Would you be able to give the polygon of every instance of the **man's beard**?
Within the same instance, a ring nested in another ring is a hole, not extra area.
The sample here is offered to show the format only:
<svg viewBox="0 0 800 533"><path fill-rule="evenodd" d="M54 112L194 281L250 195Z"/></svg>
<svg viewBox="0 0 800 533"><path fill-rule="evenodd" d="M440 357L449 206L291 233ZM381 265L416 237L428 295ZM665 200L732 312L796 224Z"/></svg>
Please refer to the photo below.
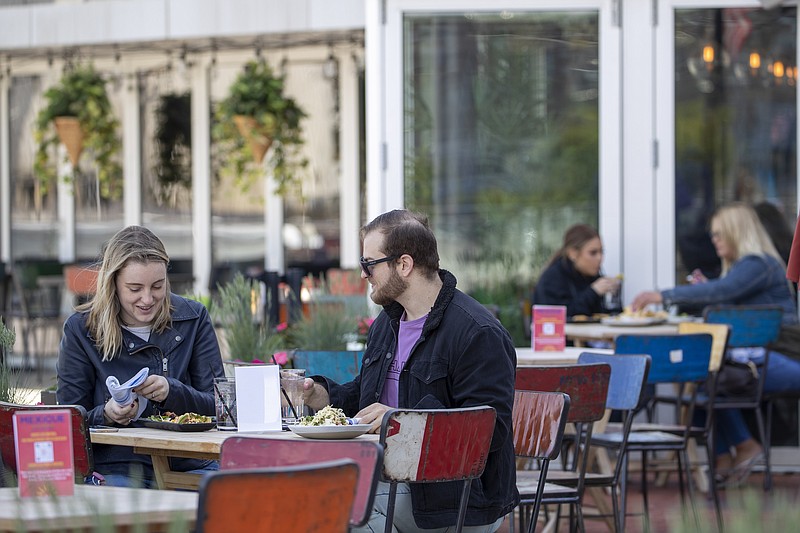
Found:
<svg viewBox="0 0 800 533"><path fill-rule="evenodd" d="M379 287L373 287L371 298L375 304L382 306L388 305L396 301L399 296L408 289L409 283L398 274L396 270L392 269L390 276L385 284Z"/></svg>

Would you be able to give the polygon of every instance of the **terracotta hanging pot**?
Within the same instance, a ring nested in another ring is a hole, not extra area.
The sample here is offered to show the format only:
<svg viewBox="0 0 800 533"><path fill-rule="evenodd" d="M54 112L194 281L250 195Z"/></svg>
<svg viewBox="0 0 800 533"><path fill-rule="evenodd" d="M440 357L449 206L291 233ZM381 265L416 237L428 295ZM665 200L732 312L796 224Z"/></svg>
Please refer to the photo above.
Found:
<svg viewBox="0 0 800 533"><path fill-rule="evenodd" d="M73 167L77 167L83 147L83 132L78 118L65 116L63 117L56 117L54 120L55 128L60 140L66 148Z"/></svg>
<svg viewBox="0 0 800 533"><path fill-rule="evenodd" d="M235 115L233 119L241 135L246 138L250 146L251 151L253 155L253 159L258 165L262 162L266 153L274 141L261 131L258 125L257 120L253 117L241 115Z"/></svg>

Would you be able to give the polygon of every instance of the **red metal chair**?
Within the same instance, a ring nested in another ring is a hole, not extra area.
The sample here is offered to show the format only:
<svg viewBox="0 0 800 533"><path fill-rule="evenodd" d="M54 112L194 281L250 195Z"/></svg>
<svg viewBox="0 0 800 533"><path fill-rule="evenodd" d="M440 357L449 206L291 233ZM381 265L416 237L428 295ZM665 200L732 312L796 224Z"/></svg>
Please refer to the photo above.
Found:
<svg viewBox="0 0 800 533"><path fill-rule="evenodd" d="M359 439L334 441L320 440L291 440L250 437L232 437L224 441L221 447L220 466L222 470L304 465L349 458L359 466L358 482L349 524L355 527L363 526L371 516L379 472L383 457L383 450L377 442Z"/></svg>
<svg viewBox="0 0 800 533"><path fill-rule="evenodd" d="M223 470L211 473L203 477L200 484L196 528L196 533L250 533L254 531L279 531L283 533L344 533L348 531L358 476L358 466L349 459L308 465L244 470Z"/></svg>
<svg viewBox="0 0 800 533"><path fill-rule="evenodd" d="M390 484L386 518L386 533L392 530L396 495L398 483L426 483L450 481L463 481L463 489L455 525L457 533L462 530L467 508L472 480L481 476L485 467L494 430L496 414L494 408L486 406L464 408L428 410L392 409L385 414L381 426L380 441L384 448L383 480Z"/></svg>
<svg viewBox="0 0 800 533"><path fill-rule="evenodd" d="M566 394L555 392L539 392L523 390L515 390L515 396L513 414L514 441L515 453L518 457L525 457L540 461L540 472L535 492L531 504L532 508L528 528L529 533L534 531L537 522L550 461L556 458L559 454L570 405L570 398Z"/></svg>
<svg viewBox="0 0 800 533"><path fill-rule="evenodd" d="M575 425L575 448L571 458L564 471L551 471L547 478L540 504L569 504L574 507L577 517L575 525L583 531L582 503L584 491L584 483L594 422L601 420L604 416L611 370L608 364L593 364L591 365L562 365L517 368L515 388L519 390L529 390L549 392L559 392L569 395L570 405L567 422ZM517 470L517 485L521 498L520 507L526 506L534 502L540 474L538 470ZM523 513L520 511L520 528L524 528Z"/></svg>
<svg viewBox="0 0 800 533"><path fill-rule="evenodd" d="M94 467L93 454L85 408L79 405L64 405L50 406L13 404L5 402L0 402L0 460L8 473L16 475L17 469L13 428L13 416L15 412L22 411L70 410L72 430L75 476L77 483L83 483L84 479L92 474ZM0 478L0 486L5 485L5 480Z"/></svg>

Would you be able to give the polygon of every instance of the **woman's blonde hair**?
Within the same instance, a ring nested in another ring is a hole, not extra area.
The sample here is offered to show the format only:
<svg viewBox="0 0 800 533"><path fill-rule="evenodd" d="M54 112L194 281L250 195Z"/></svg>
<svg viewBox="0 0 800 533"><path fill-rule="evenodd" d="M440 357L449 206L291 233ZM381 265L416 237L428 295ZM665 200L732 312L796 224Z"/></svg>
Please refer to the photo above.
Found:
<svg viewBox="0 0 800 533"><path fill-rule="evenodd" d="M119 353L122 346L122 330L119 316L121 308L116 292L116 279L119 272L132 262L143 263L158 262L168 266L169 257L161 240L148 229L140 226L128 226L115 234L103 247L102 260L98 273L96 292L90 301L78 307L78 311L88 311L87 328L101 354L104 361L110 360ZM165 297L156 313L152 325L153 330L160 333L171 326L171 312L170 287L168 277L165 281Z"/></svg>
<svg viewBox="0 0 800 533"><path fill-rule="evenodd" d="M785 267L784 261L780 256L753 208L743 203L733 203L720 207L715 213L710 221L718 223L720 233L719 237L725 240L733 249L733 259L721 258L722 264L722 275L726 274L732 265L741 258L747 255L768 255L773 257Z"/></svg>

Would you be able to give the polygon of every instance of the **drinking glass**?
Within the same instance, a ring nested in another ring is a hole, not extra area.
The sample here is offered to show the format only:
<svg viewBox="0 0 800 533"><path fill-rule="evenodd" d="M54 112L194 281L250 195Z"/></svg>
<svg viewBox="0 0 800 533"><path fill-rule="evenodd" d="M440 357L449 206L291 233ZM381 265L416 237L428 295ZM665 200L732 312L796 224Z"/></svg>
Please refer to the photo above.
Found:
<svg viewBox="0 0 800 533"><path fill-rule="evenodd" d="M289 424L297 423L299 418L303 416L304 407L303 390L303 384L305 377L305 369L280 369L280 385L283 391L281 395L281 413L283 422Z"/></svg>
<svg viewBox="0 0 800 533"><path fill-rule="evenodd" d="M222 377L220 378L215 378L214 384L217 427L218 430L237 430L237 421L236 417L237 411L235 382L234 378Z"/></svg>

